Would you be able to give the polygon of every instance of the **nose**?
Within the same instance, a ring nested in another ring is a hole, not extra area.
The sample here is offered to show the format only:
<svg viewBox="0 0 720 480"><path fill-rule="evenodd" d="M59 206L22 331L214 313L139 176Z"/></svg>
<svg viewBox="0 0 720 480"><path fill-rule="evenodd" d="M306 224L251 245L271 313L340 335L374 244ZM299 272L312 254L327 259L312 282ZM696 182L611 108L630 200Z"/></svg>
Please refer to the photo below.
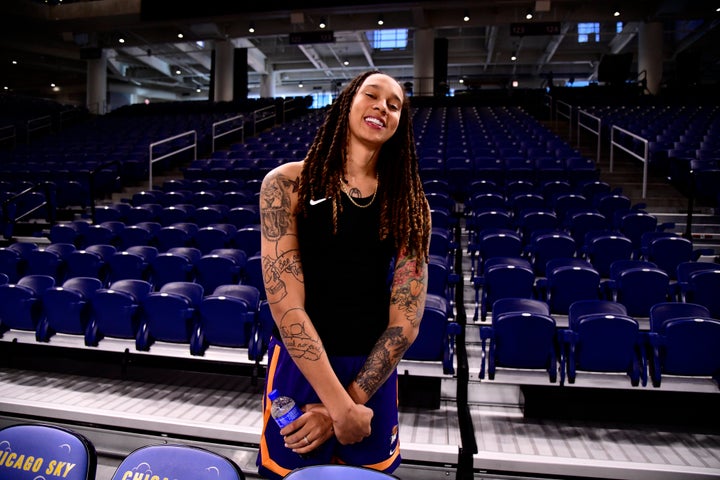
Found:
<svg viewBox="0 0 720 480"><path fill-rule="evenodd" d="M384 114L385 114L387 110L387 106L384 100L378 100L375 105L374 108L380 111Z"/></svg>

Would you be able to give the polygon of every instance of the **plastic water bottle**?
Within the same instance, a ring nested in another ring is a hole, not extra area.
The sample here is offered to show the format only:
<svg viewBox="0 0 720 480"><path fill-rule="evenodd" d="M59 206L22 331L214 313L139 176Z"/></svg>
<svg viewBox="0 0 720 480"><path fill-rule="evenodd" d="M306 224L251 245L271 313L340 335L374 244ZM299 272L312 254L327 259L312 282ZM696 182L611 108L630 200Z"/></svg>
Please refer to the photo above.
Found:
<svg viewBox="0 0 720 480"><path fill-rule="evenodd" d="M280 395L278 391L274 389L267 395L271 402L271 415L275 420L280 429L291 423L302 415L301 411L298 407L293 399L289 397Z"/></svg>

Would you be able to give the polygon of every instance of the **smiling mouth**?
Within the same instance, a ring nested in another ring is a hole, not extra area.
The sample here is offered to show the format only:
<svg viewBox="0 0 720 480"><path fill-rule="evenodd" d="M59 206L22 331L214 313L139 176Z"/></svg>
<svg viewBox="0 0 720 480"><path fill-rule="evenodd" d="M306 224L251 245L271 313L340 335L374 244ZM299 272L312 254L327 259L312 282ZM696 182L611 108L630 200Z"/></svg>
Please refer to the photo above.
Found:
<svg viewBox="0 0 720 480"><path fill-rule="evenodd" d="M379 127L385 127L385 123L380 120L376 118L372 117L365 117L364 119L366 122Z"/></svg>

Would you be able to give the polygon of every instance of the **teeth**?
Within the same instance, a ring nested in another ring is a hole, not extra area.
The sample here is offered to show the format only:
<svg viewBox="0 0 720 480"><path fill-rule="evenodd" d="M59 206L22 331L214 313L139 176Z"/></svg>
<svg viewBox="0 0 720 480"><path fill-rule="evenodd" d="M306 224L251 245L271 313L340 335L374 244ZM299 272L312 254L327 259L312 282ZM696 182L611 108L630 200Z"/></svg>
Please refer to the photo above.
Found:
<svg viewBox="0 0 720 480"><path fill-rule="evenodd" d="M366 117L365 119L367 122L375 124L381 127L385 125L379 120L375 118L371 117Z"/></svg>

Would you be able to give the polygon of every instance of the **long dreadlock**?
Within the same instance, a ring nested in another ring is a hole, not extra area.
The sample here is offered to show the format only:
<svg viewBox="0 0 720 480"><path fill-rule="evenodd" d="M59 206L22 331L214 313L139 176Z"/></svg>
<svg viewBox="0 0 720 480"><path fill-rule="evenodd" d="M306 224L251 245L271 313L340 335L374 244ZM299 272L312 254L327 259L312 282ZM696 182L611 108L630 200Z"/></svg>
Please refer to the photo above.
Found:
<svg viewBox="0 0 720 480"><path fill-rule="evenodd" d="M379 182L377 194L381 203L379 235L383 240L391 236L394 240L396 248L418 257L418 266L428 261L430 214L420 178L408 97L404 94L399 125L394 135L381 147L377 163L378 178L383 180ZM340 183L347 159L348 119L353 100L358 90L367 77L380 71L368 71L353 79L330 106L325 119L318 131L304 161L299 188L298 214L306 215L309 199L330 198L333 202L333 230L337 232L337 214L342 209Z"/></svg>

